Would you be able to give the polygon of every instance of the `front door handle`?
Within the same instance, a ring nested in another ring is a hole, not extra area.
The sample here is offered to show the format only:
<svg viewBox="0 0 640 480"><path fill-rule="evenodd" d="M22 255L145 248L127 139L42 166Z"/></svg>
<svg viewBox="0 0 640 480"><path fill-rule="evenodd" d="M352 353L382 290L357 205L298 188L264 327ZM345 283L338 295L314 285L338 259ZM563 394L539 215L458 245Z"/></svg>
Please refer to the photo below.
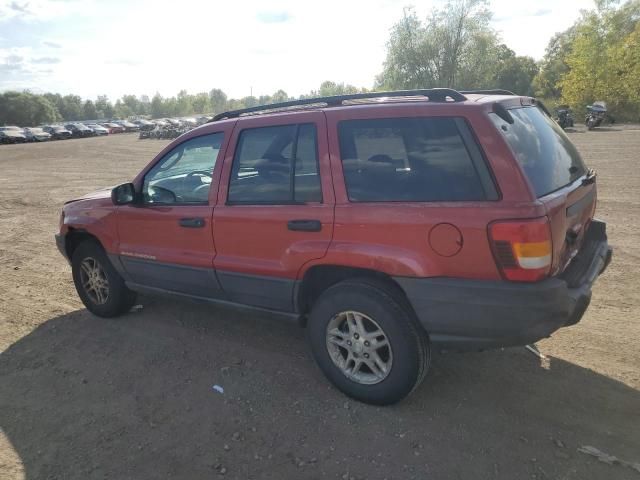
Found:
<svg viewBox="0 0 640 480"><path fill-rule="evenodd" d="M205 223L205 222L204 218L183 218L179 220L179 224L181 227L190 228L200 228L204 227Z"/></svg>
<svg viewBox="0 0 640 480"><path fill-rule="evenodd" d="M288 222L288 229L292 231L318 232L322 230L322 223L318 220L292 220Z"/></svg>

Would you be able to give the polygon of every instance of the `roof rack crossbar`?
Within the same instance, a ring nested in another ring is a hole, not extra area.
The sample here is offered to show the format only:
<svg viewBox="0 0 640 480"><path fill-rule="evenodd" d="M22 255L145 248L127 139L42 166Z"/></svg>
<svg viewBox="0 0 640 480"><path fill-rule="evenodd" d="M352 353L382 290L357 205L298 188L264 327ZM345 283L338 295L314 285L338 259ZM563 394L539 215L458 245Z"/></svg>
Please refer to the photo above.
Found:
<svg viewBox="0 0 640 480"><path fill-rule="evenodd" d="M488 89L486 90L468 90L460 91L461 94L475 94L496 95L508 95L515 96L516 94L510 91L503 89Z"/></svg>
<svg viewBox="0 0 640 480"><path fill-rule="evenodd" d="M277 103L258 106L225 112L215 115L210 122L226 119L236 118L240 116L263 111L279 110L291 107L324 104L327 106L337 106L342 105L345 101L370 99L390 97L411 97L422 96L426 97L433 102L445 102L448 98L455 102L465 101L466 97L459 92L455 90L447 88L434 88L432 89L406 90L383 92L373 92L310 98Z"/></svg>

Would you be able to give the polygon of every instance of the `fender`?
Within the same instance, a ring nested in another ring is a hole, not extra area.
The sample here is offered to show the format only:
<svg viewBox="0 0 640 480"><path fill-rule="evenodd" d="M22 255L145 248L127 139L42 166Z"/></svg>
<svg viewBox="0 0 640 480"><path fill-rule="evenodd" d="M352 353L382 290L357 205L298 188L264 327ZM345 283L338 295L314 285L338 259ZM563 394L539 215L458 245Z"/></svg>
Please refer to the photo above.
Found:
<svg viewBox="0 0 640 480"><path fill-rule="evenodd" d="M116 253L119 240L117 235L116 208L111 202L111 199L105 199L86 201L80 201L65 205L64 213L65 215L60 230L61 235L67 235L71 229L77 230L81 230L96 237L108 253Z"/></svg>
<svg viewBox="0 0 640 480"><path fill-rule="evenodd" d="M426 277L437 276L441 274L438 265L427 257L403 248L386 245L365 244L356 242L333 241L326 255L322 258L313 260L304 264L299 271L297 279L302 280L309 269L319 265L327 265L367 269L383 273L391 276L414 277Z"/></svg>

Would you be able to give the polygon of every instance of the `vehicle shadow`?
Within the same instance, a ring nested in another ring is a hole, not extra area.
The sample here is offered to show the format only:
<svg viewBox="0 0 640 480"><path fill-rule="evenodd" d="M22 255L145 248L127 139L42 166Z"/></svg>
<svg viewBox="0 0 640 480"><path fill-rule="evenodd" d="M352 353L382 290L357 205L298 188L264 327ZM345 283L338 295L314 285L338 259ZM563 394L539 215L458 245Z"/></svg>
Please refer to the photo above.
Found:
<svg viewBox="0 0 640 480"><path fill-rule="evenodd" d="M0 470L23 473L25 479L86 479L231 478L510 478L638 478L636 472L618 465L606 465L575 450L589 444L626 460L637 461L640 392L604 376L556 358L541 366L539 359L522 349L437 356L426 382L406 401L394 407L373 407L349 400L327 384L307 352L303 329L277 320L203 305L144 297L145 310L113 320L98 319L83 309L51 319L0 354L0 425L15 454L13 459L0 459Z"/></svg>

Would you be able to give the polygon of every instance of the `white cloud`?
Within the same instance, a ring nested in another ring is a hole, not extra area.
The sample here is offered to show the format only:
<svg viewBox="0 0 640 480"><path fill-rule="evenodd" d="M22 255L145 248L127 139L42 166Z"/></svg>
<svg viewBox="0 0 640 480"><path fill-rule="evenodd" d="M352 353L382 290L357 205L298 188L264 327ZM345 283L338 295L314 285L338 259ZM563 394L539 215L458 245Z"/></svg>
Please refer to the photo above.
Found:
<svg viewBox="0 0 640 480"><path fill-rule="evenodd" d="M70 15L90 9L94 0L67 0L63 1L47 0L0 0L0 23L12 20L19 19L27 21L37 21L48 20Z"/></svg>
<svg viewBox="0 0 640 480"><path fill-rule="evenodd" d="M501 35L503 42L519 55L528 55L538 59L542 58L548 42L554 34L566 30L577 20L581 9L590 9L594 7L593 0L572 0L568 1L548 0L538 0L533 3L509 0L491 0L491 7L495 14L496 21L494 25Z"/></svg>
<svg viewBox="0 0 640 480"><path fill-rule="evenodd" d="M62 46L60 43L49 40L44 40L43 42L42 40L42 45L46 46L46 47L58 49L62 48Z"/></svg>

